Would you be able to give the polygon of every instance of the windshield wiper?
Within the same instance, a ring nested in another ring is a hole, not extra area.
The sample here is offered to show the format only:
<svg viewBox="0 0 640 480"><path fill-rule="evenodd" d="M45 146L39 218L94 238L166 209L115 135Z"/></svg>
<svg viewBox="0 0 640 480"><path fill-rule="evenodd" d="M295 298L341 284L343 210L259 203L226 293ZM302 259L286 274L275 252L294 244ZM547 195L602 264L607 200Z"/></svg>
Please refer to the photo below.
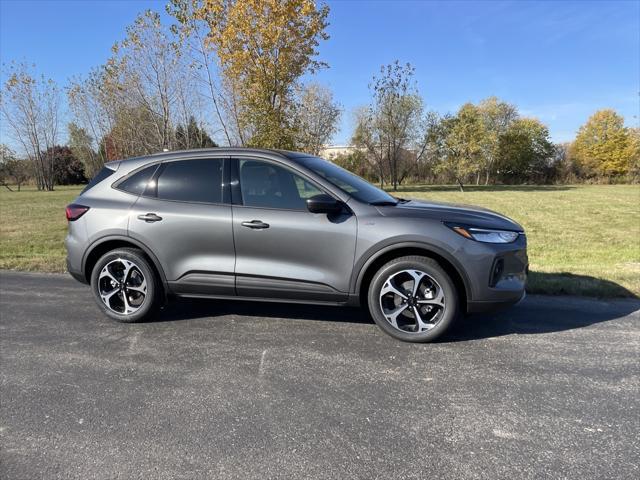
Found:
<svg viewBox="0 0 640 480"><path fill-rule="evenodd" d="M369 203L370 205L377 206L394 206L398 204L398 201L378 200L380 201L374 201Z"/></svg>

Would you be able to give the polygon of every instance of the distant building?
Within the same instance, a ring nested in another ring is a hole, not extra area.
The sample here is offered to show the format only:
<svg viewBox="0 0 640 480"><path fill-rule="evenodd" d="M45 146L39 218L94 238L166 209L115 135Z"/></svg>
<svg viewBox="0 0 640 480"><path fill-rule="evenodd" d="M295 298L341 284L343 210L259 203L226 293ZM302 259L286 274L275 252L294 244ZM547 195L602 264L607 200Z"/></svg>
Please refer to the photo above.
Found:
<svg viewBox="0 0 640 480"><path fill-rule="evenodd" d="M320 157L324 158L328 160L333 160L336 156L348 154L358 150L358 148L354 146L350 145L330 145L326 146L320 150Z"/></svg>

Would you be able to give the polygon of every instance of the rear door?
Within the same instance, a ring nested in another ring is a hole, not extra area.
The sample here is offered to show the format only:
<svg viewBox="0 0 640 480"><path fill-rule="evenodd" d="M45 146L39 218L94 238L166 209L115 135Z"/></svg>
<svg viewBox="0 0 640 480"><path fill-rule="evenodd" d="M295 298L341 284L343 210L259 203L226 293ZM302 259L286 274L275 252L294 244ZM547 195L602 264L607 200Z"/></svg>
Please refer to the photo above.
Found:
<svg viewBox="0 0 640 480"><path fill-rule="evenodd" d="M270 160L240 158L232 160L232 183L239 182L239 187L233 188L233 228L236 250L236 287L238 295L255 297L337 302L346 300L354 258L356 238L356 217L350 212L334 216L310 213L306 207L306 198L323 192L321 188L308 178L284 165Z"/></svg>
<svg viewBox="0 0 640 480"><path fill-rule="evenodd" d="M140 172L140 183L131 176L127 179L131 184L128 188L136 190L142 181L144 191L131 209L129 223L129 234L149 247L159 260L172 289L176 293L195 294L234 295L234 270L235 254L233 240L230 194L223 186L228 170L228 160L221 158L198 158L194 159L166 161L160 164L149 179Z"/></svg>

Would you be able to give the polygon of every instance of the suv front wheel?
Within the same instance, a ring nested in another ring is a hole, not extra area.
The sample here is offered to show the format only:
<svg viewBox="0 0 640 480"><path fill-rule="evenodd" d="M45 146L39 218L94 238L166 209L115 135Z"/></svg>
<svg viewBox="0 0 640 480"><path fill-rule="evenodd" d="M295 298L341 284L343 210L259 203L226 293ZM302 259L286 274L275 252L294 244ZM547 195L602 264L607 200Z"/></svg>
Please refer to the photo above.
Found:
<svg viewBox="0 0 640 480"><path fill-rule="evenodd" d="M368 308L375 322L385 332L395 338L409 342L429 342L443 334L452 324L459 314L459 300L455 286L450 277L436 261L428 257L416 256L406 256L392 260L380 268L371 281L368 293Z"/></svg>
<svg viewBox="0 0 640 480"><path fill-rule="evenodd" d="M92 270L91 285L94 296L98 305L107 316L120 322L131 323L141 321L152 316L161 304L161 288L154 271L148 261L140 250L131 248L123 248L109 251L99 259Z"/></svg>

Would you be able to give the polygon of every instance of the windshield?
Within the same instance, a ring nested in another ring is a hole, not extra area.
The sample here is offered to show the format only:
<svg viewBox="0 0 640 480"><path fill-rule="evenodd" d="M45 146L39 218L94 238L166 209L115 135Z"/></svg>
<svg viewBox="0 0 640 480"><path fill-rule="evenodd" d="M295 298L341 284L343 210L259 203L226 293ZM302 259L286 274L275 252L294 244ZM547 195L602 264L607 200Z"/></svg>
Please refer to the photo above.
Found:
<svg viewBox="0 0 640 480"><path fill-rule="evenodd" d="M384 191L374 186L360 177L326 160L316 157L305 157L296 159L306 167L323 177L327 180L359 201L371 204L383 205L384 204L397 204L398 200Z"/></svg>

